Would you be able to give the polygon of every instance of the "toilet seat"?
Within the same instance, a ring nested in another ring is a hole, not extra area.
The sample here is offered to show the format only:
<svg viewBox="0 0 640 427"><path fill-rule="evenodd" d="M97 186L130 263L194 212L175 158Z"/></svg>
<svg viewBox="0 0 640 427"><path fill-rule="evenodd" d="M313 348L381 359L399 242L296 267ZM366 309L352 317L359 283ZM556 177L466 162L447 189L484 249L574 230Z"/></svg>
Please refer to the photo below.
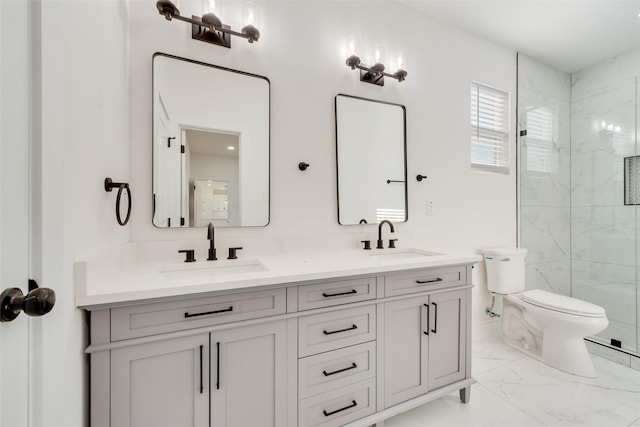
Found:
<svg viewBox="0 0 640 427"><path fill-rule="evenodd" d="M535 289L520 293L523 302L537 306L542 308L576 316L595 318L602 318L606 317L605 310L600 306L574 298L556 294L539 289Z"/></svg>

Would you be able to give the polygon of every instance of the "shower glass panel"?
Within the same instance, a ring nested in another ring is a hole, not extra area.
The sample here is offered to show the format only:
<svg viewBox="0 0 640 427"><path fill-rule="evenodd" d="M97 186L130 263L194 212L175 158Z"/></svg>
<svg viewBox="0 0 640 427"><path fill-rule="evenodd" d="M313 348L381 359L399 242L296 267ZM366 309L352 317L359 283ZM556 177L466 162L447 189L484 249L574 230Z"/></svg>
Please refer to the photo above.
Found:
<svg viewBox="0 0 640 427"><path fill-rule="evenodd" d="M570 74L522 55L518 55L519 195L519 224L520 246L528 249L526 280L528 289L539 288L589 301L605 308L611 325L593 340L634 353L639 353L638 308L640 298L638 290L639 247L638 228L638 205L628 203L631 197L638 198L640 181L640 161L636 138L638 123L638 77L640 73L640 51Z"/></svg>

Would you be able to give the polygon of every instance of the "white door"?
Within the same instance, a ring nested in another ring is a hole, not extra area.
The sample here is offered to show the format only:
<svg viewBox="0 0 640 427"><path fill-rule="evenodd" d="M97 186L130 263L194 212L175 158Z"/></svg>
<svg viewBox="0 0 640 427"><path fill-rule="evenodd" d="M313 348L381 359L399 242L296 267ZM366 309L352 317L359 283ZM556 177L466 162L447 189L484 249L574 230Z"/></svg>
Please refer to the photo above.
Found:
<svg viewBox="0 0 640 427"><path fill-rule="evenodd" d="M30 172L29 165L30 112L29 17L29 1L0 1L0 219L0 291L13 287L19 288L26 294L29 274L29 222L30 218L29 205ZM29 361L29 345L30 319L22 313L14 321L0 323L0 427L27 427L30 422L29 383L31 376Z"/></svg>

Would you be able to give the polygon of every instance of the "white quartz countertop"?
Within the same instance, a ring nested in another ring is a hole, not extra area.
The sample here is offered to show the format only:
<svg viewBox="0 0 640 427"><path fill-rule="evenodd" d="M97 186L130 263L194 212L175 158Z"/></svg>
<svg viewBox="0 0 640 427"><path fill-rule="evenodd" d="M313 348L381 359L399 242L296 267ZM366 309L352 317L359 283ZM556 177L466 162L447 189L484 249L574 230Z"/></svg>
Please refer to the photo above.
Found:
<svg viewBox="0 0 640 427"><path fill-rule="evenodd" d="M75 263L76 306L89 310L147 302L153 302L190 296L251 290L274 286L284 286L294 283L318 281L425 268L477 263L483 259L478 254L445 254L417 248L403 249L325 251L313 253L275 253L256 256L239 253L237 260L220 259L216 261L207 261L202 258L192 264L177 260L163 261L146 261L137 262L135 246L130 244L106 254Z"/></svg>

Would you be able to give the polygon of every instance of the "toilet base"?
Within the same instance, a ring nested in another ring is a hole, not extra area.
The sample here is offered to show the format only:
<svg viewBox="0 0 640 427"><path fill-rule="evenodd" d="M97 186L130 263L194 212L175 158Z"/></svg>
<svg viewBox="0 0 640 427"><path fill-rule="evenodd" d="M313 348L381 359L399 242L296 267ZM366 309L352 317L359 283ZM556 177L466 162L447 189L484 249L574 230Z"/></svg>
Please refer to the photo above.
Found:
<svg viewBox="0 0 640 427"><path fill-rule="evenodd" d="M568 339L565 337L558 337L548 332L543 335L543 344L541 361L553 367L572 374L584 377L596 377L597 375L585 342L583 338Z"/></svg>
<svg viewBox="0 0 640 427"><path fill-rule="evenodd" d="M607 319L583 319L569 318L551 311L537 311L536 307L524 305L518 297L505 298L502 321L504 342L514 348L552 367L574 375L593 378L597 376L583 337L597 333L604 329L608 323ZM586 335L575 335L577 327L580 331ZM576 324L576 320L581 320L583 324Z"/></svg>
<svg viewBox="0 0 640 427"><path fill-rule="evenodd" d="M548 338L544 341L542 354L528 350L524 347L522 342L512 340L503 336L505 344L553 368L575 375L583 377L593 378L598 377L583 339L569 341L564 339L559 342L555 340ZM544 351L544 346L551 350Z"/></svg>

